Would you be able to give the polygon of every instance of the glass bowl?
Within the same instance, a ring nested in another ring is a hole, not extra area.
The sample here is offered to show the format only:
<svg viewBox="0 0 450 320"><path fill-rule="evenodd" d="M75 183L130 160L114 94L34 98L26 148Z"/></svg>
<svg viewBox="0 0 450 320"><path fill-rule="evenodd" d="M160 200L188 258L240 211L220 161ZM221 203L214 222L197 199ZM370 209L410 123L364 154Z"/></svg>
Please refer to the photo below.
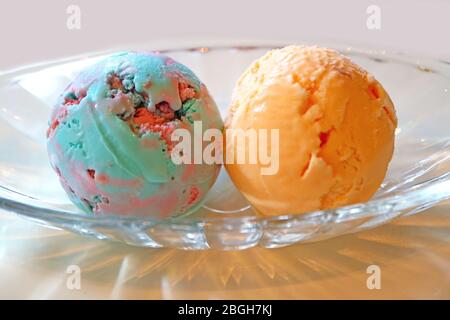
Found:
<svg viewBox="0 0 450 320"><path fill-rule="evenodd" d="M381 225L397 217L420 212L450 197L450 64L442 61L415 58L400 54L388 54L383 51L357 49L352 47L333 46L367 69L384 85L396 105L399 124L396 134L396 149L385 180L375 196L368 202L339 208L302 214L271 217L259 217L234 187L223 168L215 185L210 191L202 208L188 217L162 221L155 221L148 217L100 216L89 216L80 212L67 198L49 164L46 151L45 136L50 110L58 95L79 70L104 57L106 53L98 53L25 67L0 74L0 208L12 212L46 226L64 229L95 238L120 241L133 245L156 248L167 247L186 249L209 249L238 250L258 245L268 248L280 247L300 242L316 241ZM191 68L208 86L224 117L234 83L241 73L251 62L275 46L233 46L164 50L160 50ZM150 44L128 48L138 50L155 50Z"/></svg>

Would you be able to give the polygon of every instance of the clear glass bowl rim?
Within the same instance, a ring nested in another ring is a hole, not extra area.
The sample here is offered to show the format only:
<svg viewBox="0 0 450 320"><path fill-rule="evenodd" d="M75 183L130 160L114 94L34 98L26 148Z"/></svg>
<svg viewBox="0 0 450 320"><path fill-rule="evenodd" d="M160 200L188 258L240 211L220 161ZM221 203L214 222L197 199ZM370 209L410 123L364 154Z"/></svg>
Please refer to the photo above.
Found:
<svg viewBox="0 0 450 320"><path fill-rule="evenodd" d="M155 220L150 217L114 216L109 215L103 216L92 216L82 213L51 209L31 204L39 200L0 185L0 208L29 218L38 222L42 222L48 219L52 221L59 220L79 222L83 221L109 226L125 223L138 223L149 226L157 224L169 224L173 228L180 228L204 226L213 224L238 225L251 222L263 225L273 222L286 222L290 221L303 222L343 222L370 216L385 215L391 213L436 203L450 198L450 172L447 172L394 195L388 195L362 203L355 204L332 209L309 212L305 213L274 216L261 216L215 217L199 218L185 217L162 220ZM413 66L433 69L433 66L440 66L446 68L449 72L445 77L450 78L450 62L443 60L410 56L402 52L388 52L387 50L356 48L352 46L342 45L327 45L345 53L372 55L376 57L385 56L391 60L408 63ZM275 42L270 45L262 44L245 44L239 45L207 46L172 48L158 50L158 52L165 53L187 51L198 51L204 54L214 50L234 50L271 49L281 47L287 42ZM37 63L1 72L0 76L10 78L24 70L32 71L66 62L76 61L81 56L75 56L48 62ZM107 50L86 55L82 58L91 58L112 53L118 50ZM10 199L13 197L20 200ZM450 140L445 140L450 144Z"/></svg>

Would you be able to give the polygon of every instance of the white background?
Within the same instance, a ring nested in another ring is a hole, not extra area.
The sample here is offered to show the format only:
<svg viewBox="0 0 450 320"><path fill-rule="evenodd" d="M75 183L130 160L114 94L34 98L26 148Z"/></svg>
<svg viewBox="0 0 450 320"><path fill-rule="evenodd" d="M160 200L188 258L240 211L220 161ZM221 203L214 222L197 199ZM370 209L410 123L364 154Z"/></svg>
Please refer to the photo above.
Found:
<svg viewBox="0 0 450 320"><path fill-rule="evenodd" d="M229 0L225 1L203 0L175 1L171 0L155 1L129 0L125 1L55 0L28 1L15 0L2 2L0 13L1 57L0 70L27 63L110 48L129 43L171 41L208 38L213 40L240 38L253 40L264 39L289 40L314 42L320 40L333 43L346 43L388 49L397 49L411 53L450 59L450 1L442 0L316 0L312 1L296 0ZM81 10L81 30L69 30L66 26L67 17L66 8L72 4L78 5ZM369 5L378 5L381 10L381 30L369 30L366 25L367 15L366 10Z"/></svg>

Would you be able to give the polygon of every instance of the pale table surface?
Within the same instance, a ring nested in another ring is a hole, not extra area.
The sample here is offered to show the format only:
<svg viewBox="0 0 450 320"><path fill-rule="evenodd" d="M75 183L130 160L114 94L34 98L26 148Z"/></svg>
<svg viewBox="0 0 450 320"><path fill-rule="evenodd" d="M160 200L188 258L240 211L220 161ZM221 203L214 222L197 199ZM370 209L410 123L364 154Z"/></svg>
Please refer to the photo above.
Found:
<svg viewBox="0 0 450 320"><path fill-rule="evenodd" d="M0 213L0 298L37 298L85 299L98 298L177 299L255 299L364 298L421 298L450 299L450 201L416 215L398 219L391 223L372 230L311 244L301 244L279 249L254 248L239 252L203 251L183 251L171 249L154 249L138 248L111 242L87 238L64 231L50 229L39 226L8 213ZM71 265L78 265L81 271L81 290L71 290L67 288L67 268ZM381 271L381 289L368 290L366 283L368 277L367 266L377 264Z"/></svg>

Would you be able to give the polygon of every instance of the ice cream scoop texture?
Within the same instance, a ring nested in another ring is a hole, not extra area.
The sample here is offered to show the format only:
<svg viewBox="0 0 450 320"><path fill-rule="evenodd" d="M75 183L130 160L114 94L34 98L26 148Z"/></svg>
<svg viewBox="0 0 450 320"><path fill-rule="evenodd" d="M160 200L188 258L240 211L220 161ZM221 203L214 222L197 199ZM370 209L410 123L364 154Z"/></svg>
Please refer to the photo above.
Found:
<svg viewBox="0 0 450 320"><path fill-rule="evenodd" d="M260 213L267 215L294 214L314 210L326 209L369 200L383 181L394 147L394 133L397 121L393 103L380 83L367 72L336 51L318 47L291 46L271 51L253 63L238 80L233 95L230 109L225 125L227 129L279 129L279 171L273 175L260 175L261 164L226 164L227 169L234 183ZM233 141L227 141L226 152L246 152Z"/></svg>
<svg viewBox="0 0 450 320"><path fill-rule="evenodd" d="M170 58L157 53L124 52L110 56L81 72L66 89L60 97L52 114L48 131L48 152L52 166L58 174L62 185L72 201L85 211L95 214L107 214L149 216L159 219L181 215L192 211L199 206L206 193L214 182L220 167L215 164L187 164L175 165L171 160L173 145L171 135L178 127L193 131L193 121L202 121L203 128L222 128L222 121L216 105L205 87L190 69Z"/></svg>

